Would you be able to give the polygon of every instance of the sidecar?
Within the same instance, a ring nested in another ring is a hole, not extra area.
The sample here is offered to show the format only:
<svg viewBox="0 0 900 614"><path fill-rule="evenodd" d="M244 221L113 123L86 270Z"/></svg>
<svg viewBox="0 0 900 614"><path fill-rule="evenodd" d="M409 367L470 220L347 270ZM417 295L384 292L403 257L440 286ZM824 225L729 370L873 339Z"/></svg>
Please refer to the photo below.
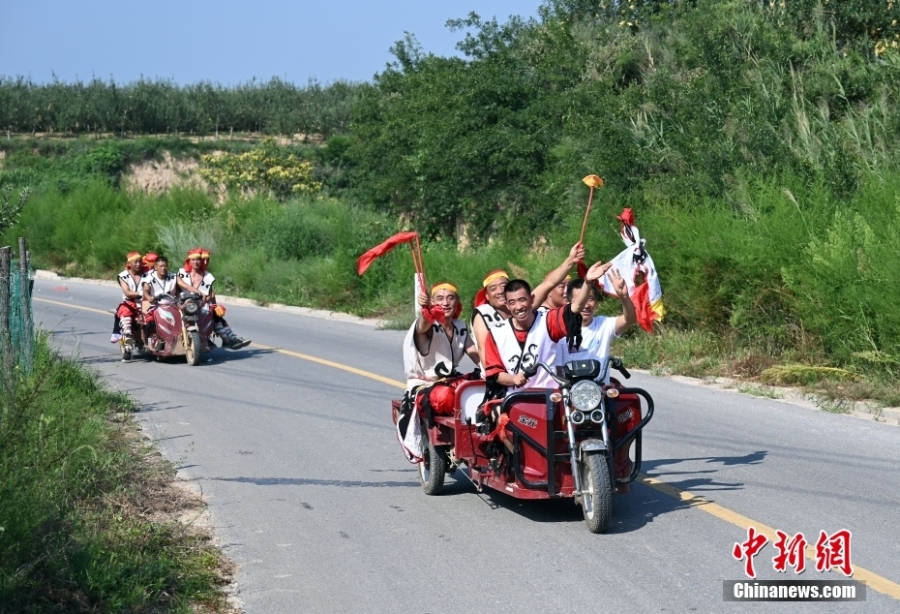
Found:
<svg viewBox="0 0 900 614"><path fill-rule="evenodd" d="M480 492L485 486L519 499L573 498L582 506L589 529L593 532L605 532L611 518L611 495L628 493L630 484L640 473L642 453L642 431L654 413L653 399L642 389L623 386L614 378L609 385L597 385L597 406L585 412L573 406L573 385L579 382L570 376L560 389L533 389L516 392L499 401L499 414L508 416L503 435L504 448L498 452L498 440L479 428L476 413L484 398L485 382L481 380L464 382L456 388L456 407L452 416L434 415L426 410L419 414L425 447L423 459L419 464L421 483L426 494L435 495L441 491L446 473L458 472L473 483ZM392 404L395 424L403 403L395 400Z"/></svg>

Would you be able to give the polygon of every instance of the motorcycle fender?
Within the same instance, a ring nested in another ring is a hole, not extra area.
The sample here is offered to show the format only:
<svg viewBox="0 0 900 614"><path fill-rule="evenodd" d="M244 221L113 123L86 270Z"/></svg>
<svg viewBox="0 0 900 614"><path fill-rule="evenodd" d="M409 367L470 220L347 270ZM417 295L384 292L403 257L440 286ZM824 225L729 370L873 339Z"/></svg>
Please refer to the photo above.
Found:
<svg viewBox="0 0 900 614"><path fill-rule="evenodd" d="M603 440L597 439L588 439L581 442L579 446L579 459L590 453L608 453L608 449Z"/></svg>
<svg viewBox="0 0 900 614"><path fill-rule="evenodd" d="M186 330L190 332L199 332L199 329L197 325L190 325L192 326L188 326Z"/></svg>

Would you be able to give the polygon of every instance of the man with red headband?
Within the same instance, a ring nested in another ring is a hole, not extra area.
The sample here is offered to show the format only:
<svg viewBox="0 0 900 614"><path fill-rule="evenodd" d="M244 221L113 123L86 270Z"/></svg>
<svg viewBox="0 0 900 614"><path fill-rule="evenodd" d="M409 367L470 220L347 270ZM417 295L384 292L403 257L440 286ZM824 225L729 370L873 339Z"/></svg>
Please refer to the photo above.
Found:
<svg viewBox="0 0 900 614"><path fill-rule="evenodd" d="M496 270L489 273L483 281L483 288L476 297L472 328L482 365L485 365L484 349L489 332L493 333L499 328L504 326L510 317L510 312L505 300L505 287L509 280L508 274L502 270ZM579 242L572 247L568 256L561 265L549 273L538 287L534 289L534 303L538 305L543 304L552 291L562 283L572 268L585 254L583 245Z"/></svg>
<svg viewBox="0 0 900 614"><path fill-rule="evenodd" d="M430 298L422 292L418 297L419 315L410 328L404 340L403 355L407 381L407 388L398 421L398 438L408 459L414 463L422 459L423 443L418 415L425 419L431 414L451 415L454 411L456 386L465 379L456 371L465 355L478 364L479 357L464 321L460 320L461 304L457 287L445 282L432 286Z"/></svg>
<svg viewBox="0 0 900 614"><path fill-rule="evenodd" d="M134 323L140 315L140 308L138 304L142 294L141 279L143 273L140 252L131 252L127 254L125 269L118 274L117 280L123 293L122 300L116 311L113 334L111 340L112 344L118 341L124 335L126 345L132 346L134 342L132 332Z"/></svg>
<svg viewBox="0 0 900 614"><path fill-rule="evenodd" d="M216 278L206 269L209 258L209 251L202 248L195 248L188 252L184 267L178 271L178 287L185 291L199 293L203 299L205 308L212 310L213 316L215 333L221 338L223 347L234 350L240 349L249 345L251 341L240 338L233 331L223 317L225 313L225 307L217 304L213 286Z"/></svg>

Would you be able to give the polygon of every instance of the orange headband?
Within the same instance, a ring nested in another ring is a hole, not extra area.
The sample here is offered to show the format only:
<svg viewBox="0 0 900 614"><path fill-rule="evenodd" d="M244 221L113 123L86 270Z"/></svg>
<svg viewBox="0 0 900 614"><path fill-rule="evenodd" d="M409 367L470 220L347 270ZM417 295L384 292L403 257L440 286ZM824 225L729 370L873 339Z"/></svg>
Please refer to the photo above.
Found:
<svg viewBox="0 0 900 614"><path fill-rule="evenodd" d="M442 290L447 290L459 296L458 288L452 284L448 282L442 282L434 285L431 289L431 294L434 295L437 291Z"/></svg>
<svg viewBox="0 0 900 614"><path fill-rule="evenodd" d="M139 252L130 252L127 256L126 262L130 262L137 261L141 260L142 256Z"/></svg>
<svg viewBox="0 0 900 614"><path fill-rule="evenodd" d="M503 278L509 279L508 275L505 271L501 270L496 270L489 272L483 281L483 287L487 287L489 285L494 281Z"/></svg>

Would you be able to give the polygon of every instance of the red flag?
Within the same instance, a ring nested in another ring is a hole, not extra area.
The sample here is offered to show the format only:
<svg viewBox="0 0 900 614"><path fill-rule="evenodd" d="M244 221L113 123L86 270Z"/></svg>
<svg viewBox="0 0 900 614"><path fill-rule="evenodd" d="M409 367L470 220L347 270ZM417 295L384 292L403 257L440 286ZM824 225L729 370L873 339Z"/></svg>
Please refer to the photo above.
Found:
<svg viewBox="0 0 900 614"><path fill-rule="evenodd" d="M401 232L392 236L382 243L372 248L359 257L357 261L357 266L358 274L362 275L372 263L376 259L388 253L396 246L405 243L409 243L416 240L418 236L416 232Z"/></svg>

